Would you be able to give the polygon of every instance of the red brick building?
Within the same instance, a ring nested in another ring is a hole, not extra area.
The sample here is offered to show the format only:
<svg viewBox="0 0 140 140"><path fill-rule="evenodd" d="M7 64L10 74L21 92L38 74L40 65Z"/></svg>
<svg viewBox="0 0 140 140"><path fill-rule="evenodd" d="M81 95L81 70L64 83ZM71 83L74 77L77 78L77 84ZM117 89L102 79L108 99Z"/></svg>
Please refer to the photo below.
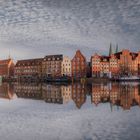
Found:
<svg viewBox="0 0 140 140"><path fill-rule="evenodd" d="M80 50L77 50L75 55L71 62L72 68L72 77L79 78L86 77L86 72L87 66L86 59L82 53L81 54Z"/></svg>
<svg viewBox="0 0 140 140"><path fill-rule="evenodd" d="M136 53L135 52L131 52L128 50L123 50L120 52L115 54L116 58L117 57L120 70L119 71L120 74L125 74L129 75L130 74L134 75L138 75L140 70L140 65L139 67L140 63L140 52Z"/></svg>
<svg viewBox="0 0 140 140"><path fill-rule="evenodd" d="M0 60L0 76L5 77L9 77L14 76L14 63L12 59L8 59L4 60Z"/></svg>
<svg viewBox="0 0 140 140"><path fill-rule="evenodd" d="M128 75L140 75L140 52L137 53L131 52L128 50L121 50L123 51L110 55L112 56L103 56L96 54L91 57L92 73L92 77L96 77L111 76Z"/></svg>
<svg viewBox="0 0 140 140"><path fill-rule="evenodd" d="M103 76L108 77L112 75L115 76L118 72L119 68L118 64L118 60L115 55L107 56L101 56L97 54L96 54L92 56L91 59L92 73L92 77L105 77Z"/></svg>

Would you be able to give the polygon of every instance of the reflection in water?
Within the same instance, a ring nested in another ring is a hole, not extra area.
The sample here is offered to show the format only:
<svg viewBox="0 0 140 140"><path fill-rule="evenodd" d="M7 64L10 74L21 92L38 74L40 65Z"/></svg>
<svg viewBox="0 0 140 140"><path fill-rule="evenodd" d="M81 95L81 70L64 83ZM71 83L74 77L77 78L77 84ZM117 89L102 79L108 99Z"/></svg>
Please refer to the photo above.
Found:
<svg viewBox="0 0 140 140"><path fill-rule="evenodd" d="M13 86L9 84L5 83L1 85L0 88L0 98L5 99L10 99L8 100L13 99L14 95L14 93Z"/></svg>
<svg viewBox="0 0 140 140"><path fill-rule="evenodd" d="M14 86L14 92L16 93L17 97L21 98L25 98L38 99L42 99L42 87L39 83L39 85L35 84L25 84L27 83L23 84L19 84L17 82Z"/></svg>
<svg viewBox="0 0 140 140"><path fill-rule="evenodd" d="M16 83L13 85L15 86L5 83L0 86L0 98L12 99L15 92L18 98L26 98L43 100L48 103L65 104L72 100L75 103L76 107L80 109L82 106L86 101L87 96L91 97L91 103L95 104L97 106L99 105L97 104L109 102L111 107L111 111L113 108L113 106L120 106L125 110L127 110L136 105L140 105L140 85L137 83L115 83L97 84L93 83L92 85L88 85L84 84L76 83L69 85L48 84L22 84Z"/></svg>

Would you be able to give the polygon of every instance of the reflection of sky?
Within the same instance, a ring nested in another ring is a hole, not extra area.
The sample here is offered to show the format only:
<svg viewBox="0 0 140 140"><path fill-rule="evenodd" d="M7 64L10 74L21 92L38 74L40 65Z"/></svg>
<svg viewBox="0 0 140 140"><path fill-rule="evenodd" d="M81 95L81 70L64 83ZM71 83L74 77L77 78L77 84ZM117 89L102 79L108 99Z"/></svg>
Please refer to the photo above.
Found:
<svg viewBox="0 0 140 140"><path fill-rule="evenodd" d="M116 139L117 140L139 140L140 136L139 129L140 131L140 118L139 120L140 112L139 107L134 107L129 111L124 111L121 109L117 110L117 109L112 112L110 110L110 106L108 103L95 107L92 105L86 104L83 108L79 110L75 108L73 103L68 106L64 105L48 104L42 101L32 100L28 99L17 99L19 100L14 100L0 104L0 113L1 111L0 120L1 120L0 125L1 131L0 136L4 140L35 140L35 139L40 140L48 139L51 140L100 140L98 139L112 140Z"/></svg>
<svg viewBox="0 0 140 140"><path fill-rule="evenodd" d="M70 56L73 56L75 50L80 48L88 57L95 52L101 52L105 54L108 52L108 47L110 42L112 42L113 46L118 42L120 49L124 48L128 48L134 51L138 51L140 42L139 38L140 34L140 0L127 0L123 1L119 0L57 0L0 0L0 49L4 51L0 56L2 58L9 53L9 48L12 55L15 59L19 58L17 59L28 57L41 57L47 54L59 53L63 53Z"/></svg>

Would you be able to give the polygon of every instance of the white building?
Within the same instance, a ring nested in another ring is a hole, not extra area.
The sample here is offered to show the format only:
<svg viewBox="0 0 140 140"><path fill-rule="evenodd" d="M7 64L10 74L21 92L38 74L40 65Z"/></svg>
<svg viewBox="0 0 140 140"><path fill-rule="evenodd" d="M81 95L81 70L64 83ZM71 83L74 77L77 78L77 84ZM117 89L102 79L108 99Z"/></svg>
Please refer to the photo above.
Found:
<svg viewBox="0 0 140 140"><path fill-rule="evenodd" d="M69 57L65 56L63 58L61 69L62 67L61 71L62 75L71 76L71 59Z"/></svg>

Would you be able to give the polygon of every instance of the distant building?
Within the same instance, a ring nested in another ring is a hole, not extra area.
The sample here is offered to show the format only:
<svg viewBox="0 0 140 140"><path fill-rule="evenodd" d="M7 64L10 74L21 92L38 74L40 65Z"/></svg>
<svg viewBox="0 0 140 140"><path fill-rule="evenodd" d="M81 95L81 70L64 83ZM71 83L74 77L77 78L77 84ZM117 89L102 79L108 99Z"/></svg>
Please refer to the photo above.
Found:
<svg viewBox="0 0 140 140"><path fill-rule="evenodd" d="M62 76L71 76L71 59L69 57L65 56L63 58L61 69Z"/></svg>
<svg viewBox="0 0 140 140"><path fill-rule="evenodd" d="M137 53L131 52L128 50L121 50L123 51L113 54L117 57L119 66L120 69L119 72L121 74L129 75L129 74L133 75L137 75L140 74L140 52Z"/></svg>
<svg viewBox="0 0 140 140"><path fill-rule="evenodd" d="M41 58L37 58L39 59L32 59L22 60L18 60L15 66L15 76L21 78L35 77L39 78L37 77L41 77L42 73L42 61L43 59Z"/></svg>
<svg viewBox="0 0 140 140"><path fill-rule="evenodd" d="M86 71L87 67L86 59L82 53L81 53L79 49L77 52L76 50L76 53L74 57L71 62L72 68L72 77L79 78L86 77L86 73L87 75Z"/></svg>
<svg viewBox="0 0 140 140"><path fill-rule="evenodd" d="M57 77L61 76L62 63L63 59L63 55L50 55L46 56L43 60L42 65L42 73L44 77L56 77L59 76Z"/></svg>
<svg viewBox="0 0 140 140"><path fill-rule="evenodd" d="M101 56L97 54L96 54L92 56L91 59L92 75L92 77L110 77L114 76L118 74L119 67L118 64L118 60L115 55L112 54L111 56Z"/></svg>
<svg viewBox="0 0 140 140"><path fill-rule="evenodd" d="M5 77L9 77L14 76L14 63L12 59L8 59L4 60L0 60L0 76Z"/></svg>

